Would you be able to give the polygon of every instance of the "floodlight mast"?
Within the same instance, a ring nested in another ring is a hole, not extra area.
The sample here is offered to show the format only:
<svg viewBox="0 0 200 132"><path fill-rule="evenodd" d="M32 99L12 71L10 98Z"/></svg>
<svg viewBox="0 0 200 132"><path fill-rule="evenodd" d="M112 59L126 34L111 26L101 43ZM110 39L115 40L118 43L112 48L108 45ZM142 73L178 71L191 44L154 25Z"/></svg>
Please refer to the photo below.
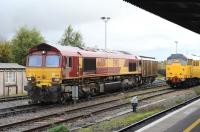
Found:
<svg viewBox="0 0 200 132"><path fill-rule="evenodd" d="M101 18L105 23L105 49L107 49L107 23L110 19L110 17L101 17Z"/></svg>
<svg viewBox="0 0 200 132"><path fill-rule="evenodd" d="M174 41L176 46L175 49L176 47L175 51L176 49L176 53L177 55L177 51L178 41Z"/></svg>

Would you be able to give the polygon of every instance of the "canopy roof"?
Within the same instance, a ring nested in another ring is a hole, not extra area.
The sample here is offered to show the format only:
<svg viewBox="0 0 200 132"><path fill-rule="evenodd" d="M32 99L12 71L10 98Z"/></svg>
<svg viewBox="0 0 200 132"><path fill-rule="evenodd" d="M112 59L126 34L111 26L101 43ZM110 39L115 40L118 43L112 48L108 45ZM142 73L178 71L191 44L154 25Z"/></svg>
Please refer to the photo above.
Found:
<svg viewBox="0 0 200 132"><path fill-rule="evenodd" d="M130 3L145 10L161 17L179 25L188 29L199 34L200 32L200 0L123 0Z"/></svg>

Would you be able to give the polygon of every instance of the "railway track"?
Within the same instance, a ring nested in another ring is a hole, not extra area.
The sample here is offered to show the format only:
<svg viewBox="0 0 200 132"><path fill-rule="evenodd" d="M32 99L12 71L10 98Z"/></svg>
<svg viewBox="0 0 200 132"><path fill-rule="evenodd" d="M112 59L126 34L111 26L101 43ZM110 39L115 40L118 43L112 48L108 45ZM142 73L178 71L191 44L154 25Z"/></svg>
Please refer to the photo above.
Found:
<svg viewBox="0 0 200 132"><path fill-rule="evenodd" d="M41 110L42 110L55 107L55 105L40 105L30 104L26 104L24 105L16 106L5 108L0 109L0 119L3 118L16 115L27 113L34 112Z"/></svg>
<svg viewBox="0 0 200 132"><path fill-rule="evenodd" d="M27 113L34 112L51 108L56 107L64 107L68 105L72 105L74 103L72 102L68 102L67 104L63 106L63 105L54 104L48 105L49 104L45 105L33 105L35 104L30 105L28 104L16 106L4 108L0 109L0 118L3 118L11 116L16 115ZM131 92L138 92L143 91L147 93L148 94L154 92L155 90L148 92L146 92L146 88L147 90L151 88L157 88L161 87L166 86L165 83L162 82L151 85L148 85L140 87L137 89L132 89L124 91L125 94ZM117 92L108 94L102 95L100 95L95 97L91 97L89 100L87 99L83 99L78 101L78 103L86 102L86 101L93 100L97 100L101 98L109 97L113 97L121 93L122 92ZM140 94L135 94L135 93L130 96L136 95L140 95ZM144 94L145 93L141 93L141 95ZM163 88L160 89L161 90L163 90ZM168 88L167 86L166 88ZM148 89L147 88L148 86Z"/></svg>
<svg viewBox="0 0 200 132"><path fill-rule="evenodd" d="M123 100L122 102L122 99L114 99L109 101L101 102L103 103L94 104L82 107L75 108L73 109L69 109L62 111L54 113L39 117L33 118L26 120L8 124L4 125L1 125L0 128L1 131L10 131L9 127L10 128L15 128L15 131L38 131L43 129L47 129L49 127L53 124L59 124L65 122L71 122L75 120L87 117L98 114L115 109L127 106L128 105L130 105L130 102L126 99L133 96L129 95L131 96L126 96ZM163 95L163 94L167 94L176 91L176 90L169 89L165 89L163 90L155 90L150 92L138 94L139 100L147 100L147 99Z"/></svg>
<svg viewBox="0 0 200 132"><path fill-rule="evenodd" d="M11 101L20 100L28 99L28 96L27 95L23 95L21 96L12 96L4 97L0 97L0 102L7 102Z"/></svg>
<svg viewBox="0 0 200 132"><path fill-rule="evenodd" d="M158 113L146 118L142 120L132 124L117 131L118 132L132 132L137 130L153 122L154 121L155 121L174 111L183 107L199 99L200 99L200 95L198 96L193 98L182 103L168 109L162 111Z"/></svg>

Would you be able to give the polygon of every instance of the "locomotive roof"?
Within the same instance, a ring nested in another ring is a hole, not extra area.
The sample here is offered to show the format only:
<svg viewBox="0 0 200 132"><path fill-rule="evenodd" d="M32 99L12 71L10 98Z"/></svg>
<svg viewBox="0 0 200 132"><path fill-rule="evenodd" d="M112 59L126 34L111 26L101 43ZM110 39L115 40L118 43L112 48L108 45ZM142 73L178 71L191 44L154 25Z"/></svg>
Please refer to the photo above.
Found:
<svg viewBox="0 0 200 132"><path fill-rule="evenodd" d="M196 60L200 60L200 56L199 56L192 54L185 55L181 54L170 54L172 55L167 58L168 59L186 59L184 60L189 59Z"/></svg>
<svg viewBox="0 0 200 132"><path fill-rule="evenodd" d="M138 59L145 60L155 61L157 60L153 57L141 56L139 56Z"/></svg>
<svg viewBox="0 0 200 132"><path fill-rule="evenodd" d="M171 54L167 59L167 60L170 59L182 59L186 60L187 58L185 55L181 54Z"/></svg>
<svg viewBox="0 0 200 132"><path fill-rule="evenodd" d="M40 51L45 50L47 50L45 51L51 50L59 52L63 55L68 56L75 56L92 57L100 57L104 58L108 57L113 58L120 58L133 59L137 59L137 57L136 56L129 53L128 55L127 52L116 51L106 50L100 50L94 49L96 50L88 49L84 49L77 47L68 46L64 46L56 44L50 44L42 43L34 47L29 50L29 53L40 50Z"/></svg>
<svg viewBox="0 0 200 132"><path fill-rule="evenodd" d="M198 56L193 54L189 54L188 56L187 54L187 58L194 60L200 60L200 56Z"/></svg>

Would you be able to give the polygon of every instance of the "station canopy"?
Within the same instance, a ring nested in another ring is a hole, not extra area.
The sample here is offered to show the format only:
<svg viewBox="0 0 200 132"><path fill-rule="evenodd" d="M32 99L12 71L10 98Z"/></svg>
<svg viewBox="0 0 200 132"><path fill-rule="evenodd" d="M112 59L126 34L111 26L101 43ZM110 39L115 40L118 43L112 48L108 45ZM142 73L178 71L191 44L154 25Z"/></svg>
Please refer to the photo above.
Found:
<svg viewBox="0 0 200 132"><path fill-rule="evenodd" d="M199 34L200 34L200 0L123 0L130 3L136 6L145 10L161 17L179 25L188 29Z"/></svg>

